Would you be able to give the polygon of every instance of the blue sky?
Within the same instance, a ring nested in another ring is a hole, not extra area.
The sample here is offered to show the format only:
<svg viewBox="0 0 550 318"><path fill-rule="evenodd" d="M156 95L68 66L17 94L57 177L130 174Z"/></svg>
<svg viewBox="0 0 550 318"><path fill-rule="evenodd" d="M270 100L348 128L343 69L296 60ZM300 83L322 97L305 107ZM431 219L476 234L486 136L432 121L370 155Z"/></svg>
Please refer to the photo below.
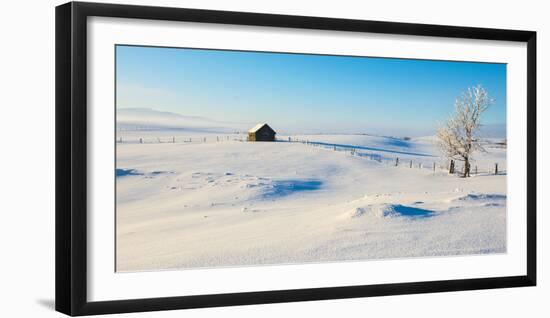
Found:
<svg viewBox="0 0 550 318"><path fill-rule="evenodd" d="M438 122L444 121L452 112L455 99L470 86L482 84L496 101L483 116L483 124L500 125L506 123L506 64L501 64L336 56L168 48L117 46L117 108L147 108L232 122L269 122L272 126L292 131L357 133L402 132L406 134L425 134L436 129Z"/></svg>

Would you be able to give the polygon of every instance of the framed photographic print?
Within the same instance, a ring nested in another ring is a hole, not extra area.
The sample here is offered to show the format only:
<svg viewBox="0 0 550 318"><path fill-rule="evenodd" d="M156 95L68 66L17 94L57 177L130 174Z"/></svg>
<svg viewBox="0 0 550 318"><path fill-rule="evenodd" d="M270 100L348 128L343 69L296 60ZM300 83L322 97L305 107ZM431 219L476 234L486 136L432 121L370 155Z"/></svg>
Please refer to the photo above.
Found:
<svg viewBox="0 0 550 318"><path fill-rule="evenodd" d="M536 32L524 31L157 7L72 2L56 7L56 310L71 315L85 315L481 289L532 286L536 284Z"/></svg>

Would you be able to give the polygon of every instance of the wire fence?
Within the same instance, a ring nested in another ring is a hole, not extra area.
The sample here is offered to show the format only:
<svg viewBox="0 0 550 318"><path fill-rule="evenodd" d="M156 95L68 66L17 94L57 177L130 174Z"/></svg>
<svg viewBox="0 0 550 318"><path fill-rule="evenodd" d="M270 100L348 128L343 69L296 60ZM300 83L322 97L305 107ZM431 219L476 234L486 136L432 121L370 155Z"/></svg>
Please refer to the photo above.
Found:
<svg viewBox="0 0 550 318"><path fill-rule="evenodd" d="M313 141L290 137L282 139L277 139L278 142L287 142L300 144L325 150L348 154L352 156L374 161L384 165L412 169L419 169L423 171L430 171L434 173L443 172L449 173L451 165L454 165L454 174L463 175L465 167L463 163L429 155L421 155L422 159L417 156L404 154L400 155L383 155L377 152L365 150L365 147L350 145L333 144L325 142ZM118 136L116 140L117 144L160 144L162 143L197 144L232 141L243 142L247 141L247 135L231 134L232 135L204 136L193 137L185 136L149 136L145 137L129 136ZM497 162L480 165L474 163L470 165L470 175L507 174L503 164Z"/></svg>
<svg viewBox="0 0 550 318"><path fill-rule="evenodd" d="M375 161L381 164L398 168L419 169L423 171L430 171L434 173L442 172L449 173L452 164L454 167L452 174L463 175L465 167L464 163L429 155L424 155L435 160L425 159L420 159L416 156L412 155L384 155L371 151L365 150L360 146L332 144L324 142L318 142L289 137L283 141L297 143L316 148L349 154L349 155ZM503 164L497 162L488 164L470 164L470 175L483 175L494 174L492 175L507 174Z"/></svg>
<svg viewBox="0 0 550 318"><path fill-rule="evenodd" d="M119 136L115 139L117 144L148 144L171 143L177 143L184 144L195 143L193 144L206 143L218 142L227 141L237 141L242 142L246 141L246 136L232 135L221 135L217 136L212 136L204 137L200 136L196 137L182 136L146 136L142 137L132 136Z"/></svg>

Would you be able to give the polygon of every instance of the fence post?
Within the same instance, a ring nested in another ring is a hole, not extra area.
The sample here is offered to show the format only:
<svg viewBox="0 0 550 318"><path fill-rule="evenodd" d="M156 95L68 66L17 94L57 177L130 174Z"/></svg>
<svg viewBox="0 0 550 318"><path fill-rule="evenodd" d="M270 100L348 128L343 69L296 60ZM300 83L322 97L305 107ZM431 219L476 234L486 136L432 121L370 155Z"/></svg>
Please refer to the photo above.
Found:
<svg viewBox="0 0 550 318"><path fill-rule="evenodd" d="M454 160L451 159L450 164L449 170L449 174L454 174L455 172L455 164Z"/></svg>
<svg viewBox="0 0 550 318"><path fill-rule="evenodd" d="M475 169L475 173L477 176L478 172L478 168L476 164Z"/></svg>
<svg viewBox="0 0 550 318"><path fill-rule="evenodd" d="M412 168L413 164L412 160L410 160L410 168Z"/></svg>
<svg viewBox="0 0 550 318"><path fill-rule="evenodd" d="M435 174L436 168L436 164L434 161L433 166L433 170Z"/></svg>
<svg viewBox="0 0 550 318"><path fill-rule="evenodd" d="M495 175L499 174L498 173L498 163L495 163Z"/></svg>
<svg viewBox="0 0 550 318"><path fill-rule="evenodd" d="M397 156L396 159L395 166L398 166L399 162L399 158Z"/></svg>
<svg viewBox="0 0 550 318"><path fill-rule="evenodd" d="M141 145L143 143L143 139L141 138L139 140Z"/></svg>
<svg viewBox="0 0 550 318"><path fill-rule="evenodd" d="M175 137L173 137L172 140L173 143L175 143Z"/></svg>

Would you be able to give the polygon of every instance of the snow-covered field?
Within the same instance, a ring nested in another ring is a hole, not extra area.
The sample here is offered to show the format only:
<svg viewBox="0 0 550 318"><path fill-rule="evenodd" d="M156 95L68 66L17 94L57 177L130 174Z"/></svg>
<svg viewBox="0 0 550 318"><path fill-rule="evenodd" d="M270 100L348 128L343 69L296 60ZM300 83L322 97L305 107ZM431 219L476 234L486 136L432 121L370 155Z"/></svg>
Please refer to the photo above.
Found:
<svg viewBox="0 0 550 318"><path fill-rule="evenodd" d="M244 136L196 130L180 132L174 143L170 142L174 131L133 131L127 130L118 132L117 154L116 179L117 210L116 249L117 271L129 271L332 261L495 253L506 253L506 149L487 144L488 153L480 154L476 163L480 173L470 178L451 176L445 172L445 161L440 158L431 138L404 139L366 135L312 135L290 136L279 136L280 142L255 143L238 141ZM497 162L502 173L496 175L490 173ZM138 143L142 135L150 136L149 142ZM307 143L293 142L306 139Z"/></svg>

